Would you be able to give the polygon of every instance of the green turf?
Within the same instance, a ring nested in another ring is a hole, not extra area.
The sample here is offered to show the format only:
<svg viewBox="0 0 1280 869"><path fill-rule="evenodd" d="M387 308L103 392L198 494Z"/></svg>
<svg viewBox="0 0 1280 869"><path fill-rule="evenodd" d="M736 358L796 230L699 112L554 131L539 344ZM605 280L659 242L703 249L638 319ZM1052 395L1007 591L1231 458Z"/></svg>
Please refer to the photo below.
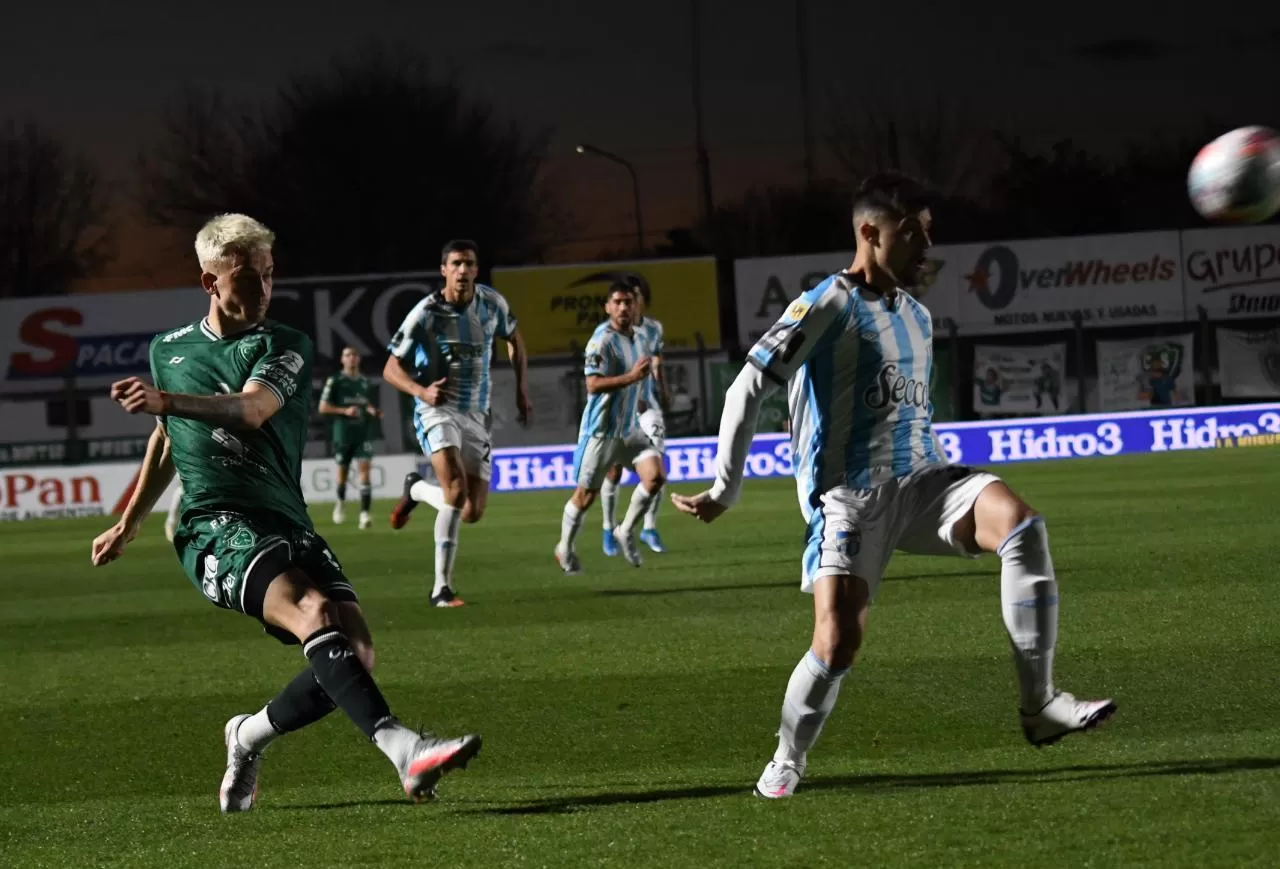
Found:
<svg viewBox="0 0 1280 869"><path fill-rule="evenodd" d="M486 749L468 771L446 779L434 804L407 804L390 765L340 713L276 743L265 758L258 809L248 815L221 817L215 796L223 768L222 724L233 713L257 709L305 663L300 653L268 639L250 620L209 607L183 577L155 519L122 561L93 571L87 556L100 519L0 525L0 866L83 867L644 866L1273 866L1280 847L1280 645L1277 641L1280 452L1253 449L1050 463L1002 469L1007 479L1047 516L1062 595L1058 682L1081 695L1113 694L1121 710L1107 727L1039 751L1024 743L1000 613L997 561L897 557L873 607L867 643L793 801L765 802L749 791L772 750L782 689L808 642L811 603L797 589L802 526L789 482L752 482L740 507L709 528L664 507L660 521L671 551L637 570L599 554L599 514L593 510L581 542L585 575L563 578L551 561L565 492L495 496L482 525L463 528L456 582L469 607L428 610L431 514L425 507L404 532L385 527L386 504L370 532L316 520L359 587L379 649L378 677L398 715L445 733L481 731Z"/></svg>

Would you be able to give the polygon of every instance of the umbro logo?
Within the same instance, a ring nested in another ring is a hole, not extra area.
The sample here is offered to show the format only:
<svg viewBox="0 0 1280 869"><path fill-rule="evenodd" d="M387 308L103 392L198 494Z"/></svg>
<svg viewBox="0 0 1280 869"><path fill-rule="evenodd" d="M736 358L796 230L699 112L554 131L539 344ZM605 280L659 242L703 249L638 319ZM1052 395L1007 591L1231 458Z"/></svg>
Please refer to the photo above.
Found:
<svg viewBox="0 0 1280 869"><path fill-rule="evenodd" d="M169 364L175 365L179 364L183 362L185 358L184 356L174 356L169 360Z"/></svg>

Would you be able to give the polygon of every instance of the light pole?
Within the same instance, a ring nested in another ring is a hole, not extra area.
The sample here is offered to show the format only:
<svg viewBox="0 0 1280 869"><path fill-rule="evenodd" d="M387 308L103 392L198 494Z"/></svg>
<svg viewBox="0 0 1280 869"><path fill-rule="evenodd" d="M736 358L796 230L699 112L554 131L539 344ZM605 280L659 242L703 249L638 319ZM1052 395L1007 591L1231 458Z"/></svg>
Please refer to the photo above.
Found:
<svg viewBox="0 0 1280 869"><path fill-rule="evenodd" d="M575 149L579 155L592 154L622 165L629 172L632 181L634 202L634 215L636 227L637 243L637 254L642 255L645 249L645 236L642 217L640 193L637 174L633 165L627 160L613 153L589 144L578 144Z"/></svg>

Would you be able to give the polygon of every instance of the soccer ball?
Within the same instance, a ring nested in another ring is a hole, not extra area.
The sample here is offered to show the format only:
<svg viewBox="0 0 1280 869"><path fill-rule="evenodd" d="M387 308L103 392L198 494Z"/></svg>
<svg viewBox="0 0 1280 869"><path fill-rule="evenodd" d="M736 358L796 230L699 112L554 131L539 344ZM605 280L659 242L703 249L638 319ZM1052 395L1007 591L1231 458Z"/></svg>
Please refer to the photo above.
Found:
<svg viewBox="0 0 1280 869"><path fill-rule="evenodd" d="M1201 149L1192 162L1188 175L1188 191L1193 205L1198 213L1211 221L1229 223L1259 223L1268 219L1280 208L1280 139L1274 130L1260 126L1248 126L1235 129L1216 138Z"/></svg>

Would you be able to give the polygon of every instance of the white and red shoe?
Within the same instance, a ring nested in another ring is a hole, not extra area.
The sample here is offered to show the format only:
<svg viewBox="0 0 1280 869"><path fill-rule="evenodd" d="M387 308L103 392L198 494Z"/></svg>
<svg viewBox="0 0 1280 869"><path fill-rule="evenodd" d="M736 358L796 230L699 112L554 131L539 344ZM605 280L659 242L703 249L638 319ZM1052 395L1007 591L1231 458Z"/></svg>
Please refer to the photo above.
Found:
<svg viewBox="0 0 1280 869"><path fill-rule="evenodd" d="M1116 711L1116 705L1111 699L1097 700L1077 700L1072 694L1060 691L1040 710L1032 714L1022 713L1021 720L1023 731L1028 742L1037 747L1053 744L1069 734L1093 729L1112 717Z"/></svg>
<svg viewBox="0 0 1280 869"><path fill-rule="evenodd" d="M436 794L436 785L445 774L457 769L464 769L479 752L482 744L481 736L474 734L454 739L442 740L428 733L422 735L418 746L413 752L401 776L405 793L416 802L433 799Z"/></svg>
<svg viewBox="0 0 1280 869"><path fill-rule="evenodd" d="M781 761L771 760L764 770L755 787L755 796L771 799L787 798L793 795L805 772L806 764L802 761L798 763L790 760Z"/></svg>
<svg viewBox="0 0 1280 869"><path fill-rule="evenodd" d="M219 792L220 806L222 813L245 812L253 808L258 790L258 776L263 754L251 752L238 744L237 735L239 725L251 715L239 714L227 721L224 727L224 739L227 750L227 767Z"/></svg>

